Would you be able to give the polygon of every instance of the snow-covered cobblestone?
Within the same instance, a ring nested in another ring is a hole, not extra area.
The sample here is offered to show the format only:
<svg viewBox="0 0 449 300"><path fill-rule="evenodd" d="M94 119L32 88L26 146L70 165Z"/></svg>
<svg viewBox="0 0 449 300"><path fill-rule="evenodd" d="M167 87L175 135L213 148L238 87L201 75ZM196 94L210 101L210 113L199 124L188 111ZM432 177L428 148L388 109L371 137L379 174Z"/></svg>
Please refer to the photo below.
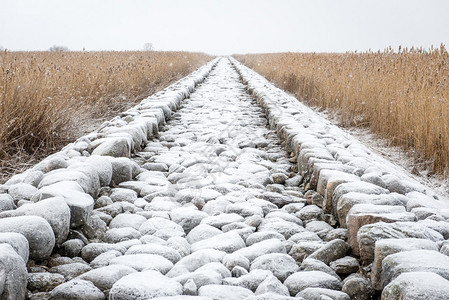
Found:
<svg viewBox="0 0 449 300"><path fill-rule="evenodd" d="M103 125L96 131L79 139L24 173L16 176L0 187L0 274L0 298L19 299L235 299L367 299L383 294L384 299L401 299L403 295L410 298L410 290L428 293L428 289L417 287L420 278L431 272L439 284L426 298L447 293L449 280L448 243L449 233L449 207L446 199L401 173L396 167L375 155L358 142L261 77L232 59L222 58L214 61Z"/></svg>

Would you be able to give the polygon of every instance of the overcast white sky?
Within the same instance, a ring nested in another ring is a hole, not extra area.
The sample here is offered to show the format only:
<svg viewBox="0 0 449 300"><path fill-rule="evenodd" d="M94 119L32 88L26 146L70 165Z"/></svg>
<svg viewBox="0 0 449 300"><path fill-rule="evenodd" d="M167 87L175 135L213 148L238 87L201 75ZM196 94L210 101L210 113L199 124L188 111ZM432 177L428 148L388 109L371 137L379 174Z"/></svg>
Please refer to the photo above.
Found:
<svg viewBox="0 0 449 300"><path fill-rule="evenodd" d="M64 45L73 50L126 50L142 50L145 42L152 42L156 50L178 50L199 51L212 54L252 53L293 51L298 52L344 52L350 50L384 49L389 46L439 46L441 42L449 46L449 0L441 0L269 0L115 0L0 0L0 45L11 50L46 50L53 45Z"/></svg>

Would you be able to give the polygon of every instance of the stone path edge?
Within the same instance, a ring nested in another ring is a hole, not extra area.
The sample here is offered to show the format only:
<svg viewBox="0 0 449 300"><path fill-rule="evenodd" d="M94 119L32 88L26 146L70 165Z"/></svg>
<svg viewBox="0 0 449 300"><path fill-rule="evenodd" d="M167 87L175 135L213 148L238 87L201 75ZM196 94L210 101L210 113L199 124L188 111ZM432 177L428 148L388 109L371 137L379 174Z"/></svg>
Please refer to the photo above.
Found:
<svg viewBox="0 0 449 300"><path fill-rule="evenodd" d="M449 202L448 198L421 184L409 176L401 169L373 152L359 141L317 114L311 109L272 84L263 77L234 59L230 58L248 91L263 109L271 127L275 130L290 154L292 161L297 163L297 171L303 178L306 190L316 190L320 195L307 200L323 208L325 212L332 214L341 227L348 228L348 241L354 255L359 256L366 276L370 277L374 288L382 295L382 299L397 299L399 295L427 294L427 290L418 288L420 280L425 280L428 272L433 272L444 284L432 292L438 297L446 293L449 287L448 264L441 263L447 259L449 244ZM427 251L429 246L432 250L429 255L431 261L415 264L410 261L420 261L421 251ZM432 263L441 267L444 271L432 269ZM408 282L404 282L403 278L413 278Z"/></svg>
<svg viewBox="0 0 449 300"><path fill-rule="evenodd" d="M183 100L187 98L215 67L220 58L216 58L200 68L157 93L145 99L135 106L109 121L104 122L99 129L81 137L58 152L47 157L33 167L20 174L15 175L0 187L0 296L10 299L24 299L27 289L27 262L32 259L38 262L47 259L51 254L54 247L60 245L67 240L70 229L80 227L87 223L94 206L94 198L98 196L101 187L115 185L134 178L139 167L130 159L131 154L142 149L146 142L158 134L159 130L178 108ZM34 203L33 208L20 211L17 209L28 203Z"/></svg>

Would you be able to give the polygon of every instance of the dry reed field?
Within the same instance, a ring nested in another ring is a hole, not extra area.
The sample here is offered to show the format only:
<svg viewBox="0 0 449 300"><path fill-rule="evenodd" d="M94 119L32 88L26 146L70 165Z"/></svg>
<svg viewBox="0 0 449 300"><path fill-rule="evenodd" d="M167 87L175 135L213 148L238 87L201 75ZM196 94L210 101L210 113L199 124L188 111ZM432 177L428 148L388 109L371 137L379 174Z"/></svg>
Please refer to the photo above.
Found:
<svg viewBox="0 0 449 300"><path fill-rule="evenodd" d="M119 52L5 52L0 53L0 181L12 173L20 171L20 165L26 164L30 159L51 153L87 131L95 129L102 121L111 117L172 82L188 74L211 59L208 55L200 53L178 52L133 51Z"/></svg>
<svg viewBox="0 0 449 300"><path fill-rule="evenodd" d="M443 45L439 48L426 50L421 48L401 49L394 51L390 48L382 52L347 53L342 54L290 53L236 55L235 57L280 87L290 92L308 104L336 113L338 120L344 126L367 126L374 132L391 141L391 145L400 145L408 149L417 164L430 169L430 173L434 173L449 177L449 55Z"/></svg>

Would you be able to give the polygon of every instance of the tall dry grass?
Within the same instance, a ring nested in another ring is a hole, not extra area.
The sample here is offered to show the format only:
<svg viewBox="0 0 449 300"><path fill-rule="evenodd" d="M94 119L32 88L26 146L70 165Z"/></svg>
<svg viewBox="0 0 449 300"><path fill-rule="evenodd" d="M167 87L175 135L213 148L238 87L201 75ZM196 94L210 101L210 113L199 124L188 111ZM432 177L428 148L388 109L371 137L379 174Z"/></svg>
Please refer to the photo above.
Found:
<svg viewBox="0 0 449 300"><path fill-rule="evenodd" d="M309 104L336 112L341 123L346 126L366 126L381 136L390 140L393 145L401 145L410 150L417 163L427 164L432 172L449 176L449 55L443 45L439 48L426 50L419 48L394 50L390 48L382 52L374 52L335 54L293 53L236 55L236 58L282 88L294 94L298 99L303 100Z"/></svg>
<svg viewBox="0 0 449 300"><path fill-rule="evenodd" d="M133 105L138 101L175 80L181 78L212 58L202 53L176 52L143 52L137 51L131 52L11 52L3 51L0 56L0 175L6 176L20 169L20 164L27 161L35 155L40 156L56 150L69 141L98 125L104 120Z"/></svg>

